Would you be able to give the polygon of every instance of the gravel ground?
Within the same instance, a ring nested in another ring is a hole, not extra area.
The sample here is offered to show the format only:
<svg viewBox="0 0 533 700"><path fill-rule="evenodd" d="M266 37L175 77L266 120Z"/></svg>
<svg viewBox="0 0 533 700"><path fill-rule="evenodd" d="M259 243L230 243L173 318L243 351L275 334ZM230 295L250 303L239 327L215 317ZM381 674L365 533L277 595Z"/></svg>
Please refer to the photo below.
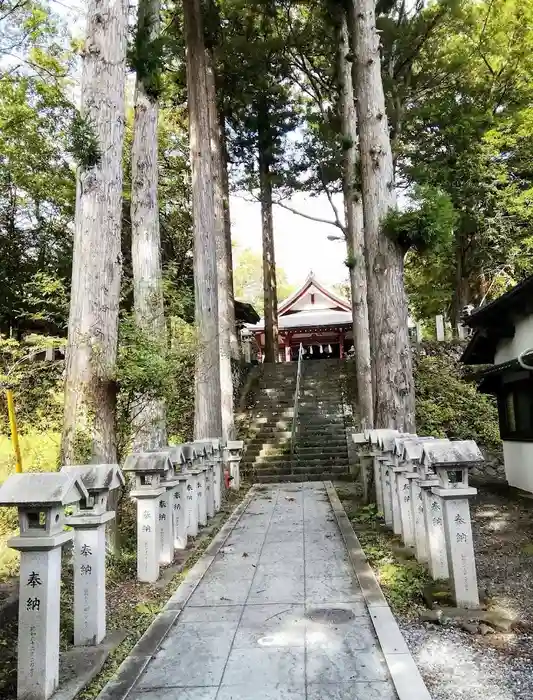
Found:
<svg viewBox="0 0 533 700"><path fill-rule="evenodd" d="M457 629L399 619L399 623L407 643L424 678L433 700L531 700L533 696L533 636L521 635L520 641L510 639L506 642L514 648L512 656L507 650L500 650L485 641L488 637L479 638ZM489 637L495 641L499 634ZM511 638L516 635L504 635Z"/></svg>
<svg viewBox="0 0 533 700"><path fill-rule="evenodd" d="M479 587L487 592L493 605L503 608L517 617L518 623L511 634L473 635L453 627L436 625L398 616L398 622L434 700L533 700L533 504L531 500L519 497L507 488L490 489L483 486L472 506L472 515Z"/></svg>

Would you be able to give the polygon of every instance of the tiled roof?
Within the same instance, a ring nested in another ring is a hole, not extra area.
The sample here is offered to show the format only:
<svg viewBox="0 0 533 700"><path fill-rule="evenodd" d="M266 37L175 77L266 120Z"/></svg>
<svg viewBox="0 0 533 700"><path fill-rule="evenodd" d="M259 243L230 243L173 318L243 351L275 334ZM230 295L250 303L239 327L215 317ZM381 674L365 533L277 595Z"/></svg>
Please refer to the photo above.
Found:
<svg viewBox="0 0 533 700"><path fill-rule="evenodd" d="M279 317L279 328L283 330L295 328L301 328L323 326L344 326L352 324L352 315L350 312L330 310L325 310L317 311L302 311L292 314ZM264 318L258 324L246 326L250 330L255 331L264 329Z"/></svg>

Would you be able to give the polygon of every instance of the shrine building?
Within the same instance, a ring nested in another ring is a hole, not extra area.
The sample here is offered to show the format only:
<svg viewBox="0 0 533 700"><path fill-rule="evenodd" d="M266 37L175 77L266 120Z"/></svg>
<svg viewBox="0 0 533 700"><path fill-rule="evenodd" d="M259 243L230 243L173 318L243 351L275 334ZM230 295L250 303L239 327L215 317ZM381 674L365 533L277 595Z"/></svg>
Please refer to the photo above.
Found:
<svg viewBox="0 0 533 700"><path fill-rule="evenodd" d="M500 434L502 438L506 477L510 485L533 493L533 275L495 300L475 310L464 318L464 324L470 327L474 332L460 360L467 365L485 365L472 376L479 381L478 390L484 393L495 395L498 405Z"/></svg>
<svg viewBox="0 0 533 700"><path fill-rule="evenodd" d="M346 300L341 298L322 285L311 272L304 284L300 289L278 306L280 362L297 361L300 344L303 344L305 359L343 358L353 344L351 304ZM255 324L246 324L246 335L254 339L255 348L259 361L263 359L265 343L264 318Z"/></svg>

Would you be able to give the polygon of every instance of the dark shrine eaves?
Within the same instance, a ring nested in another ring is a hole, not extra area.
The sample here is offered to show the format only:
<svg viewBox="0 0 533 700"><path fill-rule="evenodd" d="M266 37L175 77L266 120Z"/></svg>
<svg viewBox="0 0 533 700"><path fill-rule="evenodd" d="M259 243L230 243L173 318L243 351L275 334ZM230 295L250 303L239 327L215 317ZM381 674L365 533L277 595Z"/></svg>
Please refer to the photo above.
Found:
<svg viewBox="0 0 533 700"><path fill-rule="evenodd" d="M464 323L475 331L460 360L465 364L486 364L493 363L498 344L502 339L514 337L516 319L525 317L533 313L533 275L526 279L493 301L475 310L468 316L464 317Z"/></svg>

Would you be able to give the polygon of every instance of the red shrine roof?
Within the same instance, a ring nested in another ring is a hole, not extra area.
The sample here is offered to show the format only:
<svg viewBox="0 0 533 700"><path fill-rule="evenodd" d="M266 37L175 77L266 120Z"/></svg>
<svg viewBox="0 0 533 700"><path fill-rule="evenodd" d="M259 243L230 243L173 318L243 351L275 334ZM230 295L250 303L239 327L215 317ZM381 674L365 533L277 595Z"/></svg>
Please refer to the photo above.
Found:
<svg viewBox="0 0 533 700"><path fill-rule="evenodd" d="M279 317L279 330L325 327L340 327L352 325L352 317L351 306L349 302L339 297L320 283L311 272L301 288L279 305L278 313ZM265 328L263 318L256 324L247 324L247 328L251 331L261 331Z"/></svg>

